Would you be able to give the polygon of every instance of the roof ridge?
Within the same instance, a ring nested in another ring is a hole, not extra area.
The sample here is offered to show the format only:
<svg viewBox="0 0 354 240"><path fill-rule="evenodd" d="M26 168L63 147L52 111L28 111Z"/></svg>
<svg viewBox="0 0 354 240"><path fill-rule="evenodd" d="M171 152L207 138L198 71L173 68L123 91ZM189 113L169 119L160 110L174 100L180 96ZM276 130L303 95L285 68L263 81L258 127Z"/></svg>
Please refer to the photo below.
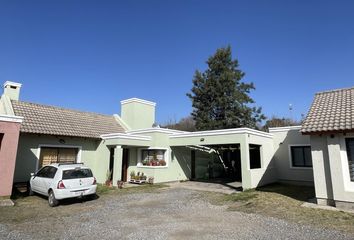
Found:
<svg viewBox="0 0 354 240"><path fill-rule="evenodd" d="M342 91L350 90L354 90L354 86L346 88L342 88L330 90L318 92L314 95L318 95L322 94L335 92Z"/></svg>
<svg viewBox="0 0 354 240"><path fill-rule="evenodd" d="M48 105L36 103L23 101L15 100L11 100L11 102L17 102L27 104L35 105L43 107L47 107L51 108L64 110L74 112L82 113L93 114L102 116L107 117L113 117L114 119L114 115L113 114L111 115L100 113L93 112L80 110L68 108L61 107L52 105Z"/></svg>

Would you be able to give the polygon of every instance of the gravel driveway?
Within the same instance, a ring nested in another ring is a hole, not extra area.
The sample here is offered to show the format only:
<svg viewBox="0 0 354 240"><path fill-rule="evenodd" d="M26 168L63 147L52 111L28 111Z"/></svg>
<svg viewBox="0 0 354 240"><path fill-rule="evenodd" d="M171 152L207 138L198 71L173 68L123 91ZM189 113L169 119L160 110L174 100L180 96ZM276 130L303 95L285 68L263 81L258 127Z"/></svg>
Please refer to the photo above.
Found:
<svg viewBox="0 0 354 240"><path fill-rule="evenodd" d="M227 211L225 207L212 205L201 197L199 193L193 190L183 189L162 189L152 193L136 193L120 195L104 195L96 200L84 202L77 201L54 208L49 208L45 199L34 196L35 203L14 207L21 210L13 214L21 214L20 218L14 221L0 223L0 239L128 239L354 239L354 236L345 235L339 232L295 224L272 218L232 211Z"/></svg>

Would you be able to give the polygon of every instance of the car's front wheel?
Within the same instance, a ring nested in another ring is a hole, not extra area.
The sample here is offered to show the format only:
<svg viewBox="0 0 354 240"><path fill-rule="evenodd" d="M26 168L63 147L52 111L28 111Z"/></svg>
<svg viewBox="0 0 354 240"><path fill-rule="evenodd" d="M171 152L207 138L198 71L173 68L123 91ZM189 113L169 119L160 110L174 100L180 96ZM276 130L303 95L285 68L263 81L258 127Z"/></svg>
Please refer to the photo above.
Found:
<svg viewBox="0 0 354 240"><path fill-rule="evenodd" d="M58 205L59 202L58 201L55 197L54 192L51 190L49 193L48 202L50 207L54 207Z"/></svg>

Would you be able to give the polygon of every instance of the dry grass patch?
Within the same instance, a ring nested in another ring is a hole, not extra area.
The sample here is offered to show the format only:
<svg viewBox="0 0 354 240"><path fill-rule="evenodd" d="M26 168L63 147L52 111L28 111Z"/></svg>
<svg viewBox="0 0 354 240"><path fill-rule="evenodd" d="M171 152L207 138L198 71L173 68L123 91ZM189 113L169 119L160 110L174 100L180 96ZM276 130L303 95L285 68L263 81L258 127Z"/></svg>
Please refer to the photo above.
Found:
<svg viewBox="0 0 354 240"><path fill-rule="evenodd" d="M119 194L135 193L150 192L154 192L159 189L168 187L168 185L162 184L146 184L132 187L128 187L120 189L119 189L116 187L107 187L109 186L99 184L97 188L97 195L101 195L114 194L114 195Z"/></svg>
<svg viewBox="0 0 354 240"><path fill-rule="evenodd" d="M99 184L97 190L98 199L91 200L74 198L72 199L67 199L60 201L60 206L53 208L49 207L48 204L47 198L39 195L29 196L24 193L22 194L17 192L13 194L12 198L16 205L12 207L0 207L0 223L20 223L30 221L34 221L37 219L41 219L53 217L53 218L70 216L77 213L100 207L103 203L102 199L114 197L118 197L121 195L137 193L156 192L158 190L167 186L162 184L147 185L118 189L115 187L109 187Z"/></svg>
<svg viewBox="0 0 354 240"><path fill-rule="evenodd" d="M334 229L354 233L354 214L338 211L334 211L308 208L300 206L307 200L315 196L313 187L288 185L284 184L273 184L253 190L249 190L241 193L237 193L229 195L210 193L205 193L212 203L217 204L227 205L230 210L248 213L253 213L277 218L301 224L311 225Z"/></svg>

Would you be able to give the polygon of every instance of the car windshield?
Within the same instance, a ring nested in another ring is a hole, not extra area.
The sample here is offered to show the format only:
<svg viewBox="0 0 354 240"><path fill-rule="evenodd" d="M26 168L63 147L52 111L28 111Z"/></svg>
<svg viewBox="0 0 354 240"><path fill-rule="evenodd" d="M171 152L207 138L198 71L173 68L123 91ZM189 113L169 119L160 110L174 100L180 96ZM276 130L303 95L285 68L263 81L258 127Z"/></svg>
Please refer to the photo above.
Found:
<svg viewBox="0 0 354 240"><path fill-rule="evenodd" d="M84 178L88 178L93 177L93 175L90 169L71 169L69 170L64 170L63 173L62 179L64 180L71 179Z"/></svg>

